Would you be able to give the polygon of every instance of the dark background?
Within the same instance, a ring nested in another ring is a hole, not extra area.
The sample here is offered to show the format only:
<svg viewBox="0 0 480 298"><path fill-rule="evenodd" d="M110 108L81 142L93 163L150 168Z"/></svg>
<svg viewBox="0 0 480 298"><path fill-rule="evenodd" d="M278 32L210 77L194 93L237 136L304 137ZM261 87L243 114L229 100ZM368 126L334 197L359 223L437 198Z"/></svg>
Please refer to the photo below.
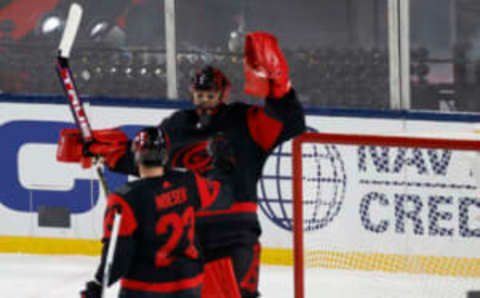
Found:
<svg viewBox="0 0 480 298"><path fill-rule="evenodd" d="M259 101L243 95L242 38L232 39L232 32L241 37L245 32L264 30L277 36L289 62L292 80L305 106L389 109L387 11L386 0L296 0L229 1L221 0L184 0L176 2L177 73L180 99L188 98L188 85L191 72L205 64L213 64L221 68L233 82L232 99L253 102ZM166 89L164 22L164 2L156 0L114 0L92 1L83 0L84 17L72 56L72 68L80 91L83 95L128 98L166 98ZM416 0L411 2L411 89L413 109L430 110L480 112L478 93L480 46L480 0ZM70 1L62 0L0 0L0 92L10 94L62 94L54 70L55 55Z"/></svg>

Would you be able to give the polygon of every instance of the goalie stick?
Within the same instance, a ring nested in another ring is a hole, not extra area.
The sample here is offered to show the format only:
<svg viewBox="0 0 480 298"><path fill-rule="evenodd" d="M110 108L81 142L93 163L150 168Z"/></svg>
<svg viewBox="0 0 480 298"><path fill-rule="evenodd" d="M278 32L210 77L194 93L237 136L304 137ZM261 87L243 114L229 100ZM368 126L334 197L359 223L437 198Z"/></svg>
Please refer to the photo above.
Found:
<svg viewBox="0 0 480 298"><path fill-rule="evenodd" d="M83 10L79 4L73 3L70 7L65 27L58 50L56 68L60 80L63 87L76 124L80 131L83 141L87 143L93 141L93 133L75 84L74 82L72 73L69 66L70 53L82 18Z"/></svg>
<svg viewBox="0 0 480 298"><path fill-rule="evenodd" d="M70 108L75 122L81 134L82 139L85 144L91 143L94 139L91 127L78 92L73 77L69 64L70 53L82 19L83 11L82 7L76 3L72 3L69 10L64 31L62 35L57 54L56 69L58 75L62 86L67 97ZM107 197L109 193L104 174L99 163L97 170L100 182Z"/></svg>
<svg viewBox="0 0 480 298"><path fill-rule="evenodd" d="M75 122L79 130L84 143L88 144L94 141L94 135L75 84L69 64L70 53L81 22L83 11L82 7L76 3L72 3L69 10L64 31L58 49L56 65L56 70L63 88L67 97L70 108ZM114 214L114 222L104 270L104 278L102 284L102 290L101 297L105 297L106 288L108 287L108 283L110 272L113 262L114 252L118 236L118 232L121 220L121 213L119 212ZM105 192L105 195L108 196L109 192L104 174L99 162L97 169L100 182Z"/></svg>
<svg viewBox="0 0 480 298"><path fill-rule="evenodd" d="M121 221L122 214L118 210L114 215L113 222L113 226L111 235L108 248L105 264L103 277L102 284L102 292L101 297L104 298L109 281L110 277L110 273L112 269L113 262L116 244L118 237Z"/></svg>

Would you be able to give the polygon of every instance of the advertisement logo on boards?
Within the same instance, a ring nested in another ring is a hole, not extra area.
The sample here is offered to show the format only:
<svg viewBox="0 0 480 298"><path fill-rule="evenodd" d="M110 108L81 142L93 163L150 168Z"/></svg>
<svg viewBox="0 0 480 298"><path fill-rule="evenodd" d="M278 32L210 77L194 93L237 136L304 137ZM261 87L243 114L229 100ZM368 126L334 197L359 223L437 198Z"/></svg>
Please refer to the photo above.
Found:
<svg viewBox="0 0 480 298"><path fill-rule="evenodd" d="M349 215L353 221L358 221L362 230L377 234L387 233L400 235L405 234L435 237L480 237L480 200L475 176L480 175L480 169L476 169L472 160L480 158L479 153L454 150L389 147L379 146L343 146L312 144L303 144L302 150L303 164L302 184L303 188L303 196L304 230L308 232L324 228L336 218L345 205L349 210ZM293 226L292 215L293 206L292 193L291 144L285 143L274 150L264 168L262 177L258 185L259 205L264 214L278 227L291 231Z"/></svg>
<svg viewBox="0 0 480 298"><path fill-rule="evenodd" d="M339 213L345 198L347 179L343 158L335 145L305 144L302 151L303 169L302 181L303 189L304 231L313 231L326 227ZM275 149L265 164L262 175L257 187L258 189L259 205L264 214L277 226L292 232L293 224L292 167L292 161L291 142L286 142ZM308 127L308 132L317 130Z"/></svg>
<svg viewBox="0 0 480 298"><path fill-rule="evenodd" d="M454 150L388 147L376 146L358 146L356 151L358 184L357 188L360 201L358 210L362 227L367 231L378 234L387 233L402 235L406 234L419 236L442 237L458 236L463 237L480 237L480 202L475 177L476 173L472 161L476 158L480 158L479 153Z"/></svg>
<svg viewBox="0 0 480 298"><path fill-rule="evenodd" d="M302 178L304 193L304 226L307 231L319 230L328 226L346 208L354 209L361 228L365 231L376 234L388 233L401 235L406 234L419 236L444 237L458 236L480 238L480 202L476 180L477 172L471 161L479 157L477 152L464 152L438 149L402 148L375 146L342 146L310 144L302 151L304 170ZM71 189L61 189L25 184L22 178L27 171L39 176L52 176L50 165L59 167L55 160L55 149L58 139L58 132L63 128L73 127L72 122L26 121L8 121L0 126L0 133L8 142L9 146L3 146L0 160L4 168L0 182L0 204L9 209L20 212L37 212L40 206L66 207L74 214L87 212L96 206L100 195L98 180L94 177L86 178L80 175L72 177ZM268 159L258 186L259 206L263 213L277 226L286 230L292 230L291 147L288 142L278 147ZM128 177L107 171L107 180L113 188L126 182ZM39 160L25 159L25 148L41 149L46 146L53 148L47 157L42 150L34 154ZM131 136L142 127L135 125L120 127ZM48 164L42 159L48 159Z"/></svg>
<svg viewBox="0 0 480 298"><path fill-rule="evenodd" d="M62 122L30 120L26 121L21 120L8 122L0 126L0 134L4 139L8 139L8 146L2 146L1 150L0 159L3 169L0 179L0 205L14 211L36 213L41 206L60 207L68 208L73 215L87 212L95 207L100 196L99 180L94 176L87 178L81 172L86 172L78 164L69 182L70 187L61 189L56 188L57 181L65 178L55 176L56 169L66 165L57 162L55 156L59 133L62 128L74 128L73 123ZM106 171L106 179L111 189L116 187L126 182L128 178L126 176ZM48 181L48 184L25 184L22 179L28 175ZM119 127L129 135L133 135L142 127L131 125ZM36 153L27 158L22 154L24 148L31 148ZM47 150L40 150L48 146Z"/></svg>

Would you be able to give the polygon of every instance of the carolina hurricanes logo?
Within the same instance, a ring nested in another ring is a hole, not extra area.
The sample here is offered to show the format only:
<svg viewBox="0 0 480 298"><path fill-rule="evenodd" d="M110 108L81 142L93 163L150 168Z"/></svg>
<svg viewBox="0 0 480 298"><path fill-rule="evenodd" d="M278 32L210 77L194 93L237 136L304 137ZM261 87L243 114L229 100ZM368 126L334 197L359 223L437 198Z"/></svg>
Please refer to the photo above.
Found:
<svg viewBox="0 0 480 298"><path fill-rule="evenodd" d="M201 141L187 146L182 148L173 154L172 163L172 167L185 168L194 171L202 173L207 171L212 168L212 160L211 156L207 153L207 141Z"/></svg>

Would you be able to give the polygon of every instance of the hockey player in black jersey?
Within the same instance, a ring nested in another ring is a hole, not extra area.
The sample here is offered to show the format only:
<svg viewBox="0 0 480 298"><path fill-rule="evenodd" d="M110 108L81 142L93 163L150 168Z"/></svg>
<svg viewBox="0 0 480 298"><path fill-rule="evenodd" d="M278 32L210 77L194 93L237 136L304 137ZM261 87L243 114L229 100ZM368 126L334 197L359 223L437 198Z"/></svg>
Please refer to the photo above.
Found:
<svg viewBox="0 0 480 298"><path fill-rule="evenodd" d="M120 187L108 197L108 205L105 213L102 258L94 280L87 283L86 289L81 292L81 298L100 298L106 255L110 240L113 215L117 210L121 210L122 217L110 276L109 285L121 278L120 298L187 298L200 297L203 280L203 261L195 237L195 211L210 205L215 199L220 188L220 183L202 178L190 171L173 171L165 168L168 156L163 134L159 128L151 127L142 130L132 142L132 152L141 178Z"/></svg>
<svg viewBox="0 0 480 298"><path fill-rule="evenodd" d="M287 62L278 45L275 37L265 32L254 32L246 35L244 64L245 74L245 93L259 97L266 98L264 106L239 103L228 104L230 82L220 70L211 66L203 68L193 78L191 88L192 101L196 108L177 111L160 124L171 147L170 158L170 167L186 168L213 178L220 172L227 177L217 202L231 202L231 207L226 209L214 204L208 209L197 212L197 229L207 264L205 268L206 276L202 297L231 297L215 281L217 272L227 272L231 263L237 282L227 288L238 288L243 298L258 297L258 276L261 247L259 241L261 230L257 215L257 197L256 186L266 159L277 145L305 131L305 117L289 78ZM136 169L132 152L110 146L107 150L103 150L101 144L94 144L88 148L91 154L103 156L106 163L111 170L128 174L136 174Z"/></svg>

